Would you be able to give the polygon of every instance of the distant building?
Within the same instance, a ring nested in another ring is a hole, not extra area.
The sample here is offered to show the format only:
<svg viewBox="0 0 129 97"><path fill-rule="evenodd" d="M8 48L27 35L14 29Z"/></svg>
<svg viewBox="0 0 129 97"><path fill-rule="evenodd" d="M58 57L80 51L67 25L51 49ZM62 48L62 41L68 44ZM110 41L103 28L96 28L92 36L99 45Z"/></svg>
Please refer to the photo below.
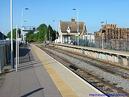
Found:
<svg viewBox="0 0 129 97"><path fill-rule="evenodd" d="M116 26L118 25L114 24L105 24L107 25L103 25L101 29L97 32L95 32L95 40L96 46L101 47L102 47L102 38L103 40L103 44L104 48L107 48L119 50L129 50L129 28L120 28Z"/></svg>
<svg viewBox="0 0 129 97"><path fill-rule="evenodd" d="M1 31L0 34L0 40L3 40L7 38Z"/></svg>
<svg viewBox="0 0 129 97"><path fill-rule="evenodd" d="M90 42L95 43L95 38L94 33L87 33L86 36L85 34L83 39L86 39Z"/></svg>
<svg viewBox="0 0 129 97"><path fill-rule="evenodd" d="M59 26L59 30L58 28L59 35L58 42L65 43L70 43L73 39L74 41L76 37L83 37L83 35L85 35L87 30L86 29L85 23L83 22L79 22L81 21L77 22L75 19L71 19L71 21L60 21Z"/></svg>

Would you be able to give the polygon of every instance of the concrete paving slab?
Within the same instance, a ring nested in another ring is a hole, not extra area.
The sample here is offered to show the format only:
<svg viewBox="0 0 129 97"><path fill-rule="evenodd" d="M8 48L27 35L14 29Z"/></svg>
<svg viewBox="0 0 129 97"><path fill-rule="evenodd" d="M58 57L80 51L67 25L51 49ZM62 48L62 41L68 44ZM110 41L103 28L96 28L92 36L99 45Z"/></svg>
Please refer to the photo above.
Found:
<svg viewBox="0 0 129 97"><path fill-rule="evenodd" d="M20 59L21 61L21 63L18 68L18 72L12 71L14 72L7 73L5 76L5 80L3 84L0 88L0 97L62 97L60 93L55 85L47 72L44 68L42 64L41 64L39 60L36 60L36 56L33 60L31 58L27 58L31 56L31 48L29 52L26 52L30 54L26 54ZM23 48L21 53L25 51L26 49L27 48ZM26 62L26 59L30 59L32 60L27 60Z"/></svg>

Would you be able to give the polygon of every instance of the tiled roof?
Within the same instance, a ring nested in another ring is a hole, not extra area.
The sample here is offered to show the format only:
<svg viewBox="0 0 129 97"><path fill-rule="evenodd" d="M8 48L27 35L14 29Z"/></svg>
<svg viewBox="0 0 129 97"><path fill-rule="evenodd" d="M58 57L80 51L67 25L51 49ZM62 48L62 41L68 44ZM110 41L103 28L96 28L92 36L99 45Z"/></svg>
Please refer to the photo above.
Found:
<svg viewBox="0 0 129 97"><path fill-rule="evenodd" d="M86 28L84 24L84 22L68 21L60 21L60 28L62 33L67 33L68 26L70 29L70 33L77 33L77 31L78 29L78 32L83 33L81 32L86 32Z"/></svg>

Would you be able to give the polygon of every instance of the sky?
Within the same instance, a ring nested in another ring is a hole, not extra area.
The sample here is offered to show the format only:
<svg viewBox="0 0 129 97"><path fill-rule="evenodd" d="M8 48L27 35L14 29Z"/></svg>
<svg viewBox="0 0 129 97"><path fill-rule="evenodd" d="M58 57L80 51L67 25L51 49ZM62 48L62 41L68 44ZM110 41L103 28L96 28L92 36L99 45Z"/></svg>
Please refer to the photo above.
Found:
<svg viewBox="0 0 129 97"><path fill-rule="evenodd" d="M38 26L43 23L44 23L48 25L50 24L55 29L57 29L59 24L59 22L60 20L65 21L70 21L72 17L73 18L78 17L78 21L82 21L85 22L88 32L94 32L99 30L101 25L102 20L105 23L114 23L121 27L129 28L129 0L13 0L13 27L15 28L16 26L20 27L22 21L22 25L39 27ZM1 31L6 34L9 30L10 32L10 0L0 0L0 31ZM29 8L29 10L25 10L25 8ZM77 10L72 10L75 8ZM23 12L23 16L22 13L22 11ZM77 14L78 12L78 16Z"/></svg>

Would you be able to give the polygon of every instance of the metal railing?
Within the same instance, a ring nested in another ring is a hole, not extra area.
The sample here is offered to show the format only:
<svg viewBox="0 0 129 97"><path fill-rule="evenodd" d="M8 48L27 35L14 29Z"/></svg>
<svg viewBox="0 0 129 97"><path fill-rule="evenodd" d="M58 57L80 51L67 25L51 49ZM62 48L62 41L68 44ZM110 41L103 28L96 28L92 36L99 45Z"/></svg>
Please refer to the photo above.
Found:
<svg viewBox="0 0 129 97"><path fill-rule="evenodd" d="M10 51L10 41L3 40L1 41L0 39L0 73L1 73L5 65L9 64L10 62L10 56L11 58Z"/></svg>
<svg viewBox="0 0 129 97"><path fill-rule="evenodd" d="M0 40L0 45L5 45L6 44L8 45L12 42L10 40Z"/></svg>

